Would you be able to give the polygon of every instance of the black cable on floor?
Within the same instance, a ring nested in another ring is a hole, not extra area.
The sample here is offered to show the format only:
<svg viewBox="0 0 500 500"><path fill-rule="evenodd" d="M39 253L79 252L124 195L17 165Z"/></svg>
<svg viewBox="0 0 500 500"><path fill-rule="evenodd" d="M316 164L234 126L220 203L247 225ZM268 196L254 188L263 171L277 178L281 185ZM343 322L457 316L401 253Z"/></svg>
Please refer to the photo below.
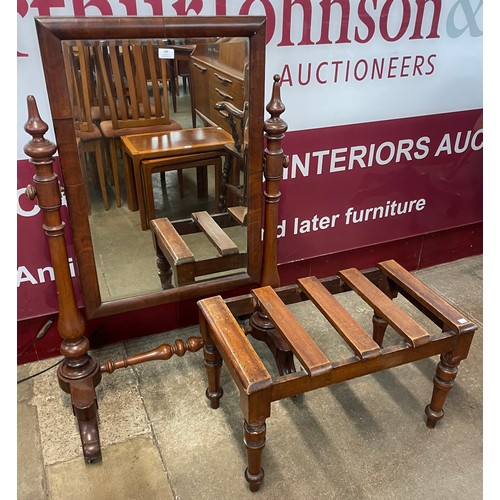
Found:
<svg viewBox="0 0 500 500"><path fill-rule="evenodd" d="M17 381L18 386L21 383L36 377L42 374L55 367L64 361L64 359L61 359L56 363L41 371L24 378Z"/></svg>
<svg viewBox="0 0 500 500"><path fill-rule="evenodd" d="M27 351L27 349L41 338L47 332L53 321L52 317L46 324L32 340L28 342L26 346L23 349L18 355L18 357L22 354ZM19 380L17 382L18 386L21 383L36 377L44 373L57 366L64 361L64 358L54 364L45 369L41 371ZM114 316L110 316L98 327L89 334L87 338L89 339L103 328ZM42 330L46 330L42 333L41 335Z"/></svg>

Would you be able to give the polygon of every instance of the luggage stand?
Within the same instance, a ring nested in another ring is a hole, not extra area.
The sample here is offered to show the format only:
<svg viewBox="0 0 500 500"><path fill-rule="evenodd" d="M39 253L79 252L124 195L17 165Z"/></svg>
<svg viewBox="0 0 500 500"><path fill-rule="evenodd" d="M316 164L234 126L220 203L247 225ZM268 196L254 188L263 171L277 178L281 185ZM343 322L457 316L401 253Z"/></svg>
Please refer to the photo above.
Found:
<svg viewBox="0 0 500 500"><path fill-rule="evenodd" d="M220 372L223 359L240 392L241 407L244 415L244 442L247 450L248 464L245 475L252 491L258 491L264 475L260 459L266 442L266 419L271 415L271 402L439 354L441 355L434 380L434 390L430 404L425 409L428 427L433 428L443 416L443 407L447 394L452 387L461 361L467 357L476 326L410 273L392 260L378 264L386 294L361 272L353 268L341 271L336 279L336 289L353 289L374 311L372 336L363 329L320 280L314 277L298 279L297 293L303 294L323 315L353 351L353 356L345 359L330 361L300 324L279 295L280 291L267 286L253 289L250 296L231 300L229 306L244 313L248 303L255 303L254 314L266 316L269 322L267 334L277 336L285 347L274 351L281 375L272 377L246 335L262 340L266 333L250 322L250 327L242 328L224 300L219 295L199 301L201 331L204 341L205 364L208 377L207 396L213 408L218 408L223 393L220 383ZM439 326L440 332L431 335L391 299L399 292ZM389 324L402 338L402 343L383 347L384 332ZM296 357L301 366L296 372L290 357ZM280 358L286 361L280 365Z"/></svg>
<svg viewBox="0 0 500 500"><path fill-rule="evenodd" d="M167 218L154 219L150 221L150 226L153 236L153 242L156 249L158 273L163 290L164 289L192 284L215 273L236 272L245 270L247 266L247 255L246 248L240 248L228 235L223 228L241 225L239 220L234 217L231 211L223 214L210 215L206 211L192 213L191 218L186 220L172 222ZM183 235L198 233L205 236L207 240L207 244L213 247L215 256L207 258L196 258L194 251L186 242Z"/></svg>
<svg viewBox="0 0 500 500"><path fill-rule="evenodd" d="M379 263L376 269L361 272L354 268L343 270L333 277L320 280L312 276L299 279L296 285L280 288L276 254L277 208L280 196L279 185L286 159L280 146L287 127L280 116L284 109L279 93L279 77L276 76L272 99L267 108L272 117L264 124L267 139L264 198L265 206L263 263L260 285L247 295L223 300L219 295L198 301L208 387L206 393L212 408L218 408L223 391L219 381L223 360L240 392L240 405L244 418L244 440L248 460L245 476L252 491L257 491L263 479L262 454L266 440L266 419L271 415L271 404L279 400L440 354L434 382L434 389L430 403L425 410L428 427L433 428L443 416L443 405L457 375L459 363L467 357L476 326L442 298L393 260ZM352 357L331 361L294 316L288 305L306 300L324 316L353 352ZM373 331L371 336L338 301L334 295L354 291L373 311ZM277 364L277 375L271 375L247 337L267 343ZM399 342L384 346L384 335L389 324L401 338ZM399 293L419 315L407 313L394 300ZM431 333L413 318L422 316L438 326ZM237 318L249 318L248 325L243 327ZM295 360L300 361L300 367L295 367Z"/></svg>

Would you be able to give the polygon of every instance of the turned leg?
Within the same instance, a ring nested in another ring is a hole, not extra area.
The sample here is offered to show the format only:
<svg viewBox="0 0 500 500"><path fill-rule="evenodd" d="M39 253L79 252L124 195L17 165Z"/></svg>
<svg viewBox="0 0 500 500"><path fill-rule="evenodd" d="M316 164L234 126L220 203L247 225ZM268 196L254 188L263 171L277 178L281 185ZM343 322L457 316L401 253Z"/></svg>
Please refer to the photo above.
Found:
<svg viewBox="0 0 500 500"><path fill-rule="evenodd" d="M208 331L207 323L203 315L200 312L200 330L203 340L204 365L206 369L208 382L208 387L206 391L206 395L211 404L211 408L215 409L219 408L220 400L223 395L223 390L220 383L220 376L222 364L222 359Z"/></svg>
<svg viewBox="0 0 500 500"><path fill-rule="evenodd" d="M62 339L60 350L65 359L59 366L57 374L60 387L71 396L72 406L79 425L85 460L89 462L99 460L101 456L97 423L97 406L94 388L100 383L101 377L100 367L88 353L90 343L85 335L85 322L80 312L73 288L64 233L64 225L61 214L61 192L57 176L53 170L53 155L58 148L43 137L48 128L47 124L41 120L34 96L29 96L27 101L29 117L24 130L34 138L25 147L25 151L35 168L34 184L27 187L27 195L33 200L36 196L43 216L43 228L46 235L55 278L59 310L59 316L57 324L58 331Z"/></svg>
<svg viewBox="0 0 500 500"><path fill-rule="evenodd" d="M388 322L382 318L374 314L372 319L373 329L373 338L378 345L382 348L383 341L388 324Z"/></svg>
<svg viewBox="0 0 500 500"><path fill-rule="evenodd" d="M432 396L431 403L424 409L427 416L426 426L430 428L434 428L438 420L440 420L444 415L443 407L447 396L454 384L454 381L457 375L459 362L452 362L450 354L443 354L440 358L434 379L434 388Z"/></svg>
<svg viewBox="0 0 500 500"><path fill-rule="evenodd" d="M218 206L220 211L226 210L227 204L227 186L229 181L229 177L232 165L232 156L228 153L225 158L225 161L223 166L222 177L222 187L220 191L219 202Z"/></svg>
<svg viewBox="0 0 500 500"><path fill-rule="evenodd" d="M266 428L265 421L253 423L248 423L245 419L244 426L244 442L247 452L248 465L245 471L245 477L252 492L258 491L264 477L264 472L261 465L262 461L262 453L264 449L266 440Z"/></svg>
<svg viewBox="0 0 500 500"><path fill-rule="evenodd" d="M173 272L171 267L160 248L156 247L157 262L158 274L160 280L161 286L163 290L173 288L172 280Z"/></svg>

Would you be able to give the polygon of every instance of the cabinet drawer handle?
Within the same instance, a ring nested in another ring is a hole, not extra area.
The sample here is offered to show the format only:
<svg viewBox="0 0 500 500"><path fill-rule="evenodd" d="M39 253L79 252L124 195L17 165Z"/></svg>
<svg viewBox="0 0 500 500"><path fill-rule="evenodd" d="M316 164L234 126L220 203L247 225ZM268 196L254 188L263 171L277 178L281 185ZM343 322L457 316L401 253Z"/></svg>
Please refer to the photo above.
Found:
<svg viewBox="0 0 500 500"><path fill-rule="evenodd" d="M234 97L222 91L216 87L215 86L215 91L222 97L227 100L233 100L234 98Z"/></svg>
<svg viewBox="0 0 500 500"><path fill-rule="evenodd" d="M194 62L193 65L198 69L203 72L207 71L207 68L200 65Z"/></svg>
<svg viewBox="0 0 500 500"><path fill-rule="evenodd" d="M227 84L231 84L233 83L232 80L229 79L222 76L215 72L214 71L214 75L222 82Z"/></svg>

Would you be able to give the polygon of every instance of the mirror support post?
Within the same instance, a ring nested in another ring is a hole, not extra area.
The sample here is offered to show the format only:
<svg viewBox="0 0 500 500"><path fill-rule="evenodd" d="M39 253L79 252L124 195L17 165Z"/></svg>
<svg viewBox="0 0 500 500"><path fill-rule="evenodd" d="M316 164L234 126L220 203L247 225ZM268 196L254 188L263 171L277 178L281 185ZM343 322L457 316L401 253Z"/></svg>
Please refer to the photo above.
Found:
<svg viewBox="0 0 500 500"><path fill-rule="evenodd" d="M283 174L283 170L288 164L288 156L284 155L282 148L282 141L288 127L285 121L281 118L281 114L285 111L285 107L281 100L280 90L281 86L279 75L275 75L273 81L272 98L265 108L271 116L264 122L264 135L267 142L264 154L264 176L265 180L264 189L264 238L262 260L261 286L280 287L280 281L277 263L277 241L278 207L281 196L280 183ZM289 346L276 331L273 325L265 313L257 310L250 318L250 332L257 339L265 342L273 354L280 374L283 375L295 372L293 354Z"/></svg>
<svg viewBox="0 0 500 500"><path fill-rule="evenodd" d="M33 184L27 187L26 193L30 199L37 198L43 217L43 226L48 242L52 266L54 271L59 308L57 328L62 340L60 351L65 358L59 366L57 375L61 389L70 395L74 414L78 421L84 457L87 462L94 462L101 459L101 455L97 419L97 404L95 388L101 380L100 367L88 353L89 342L85 335L85 322L78 308L69 268L67 249L64 236L64 223L61 216L61 193L58 178L53 169L54 155L57 149L56 145L44 138L49 126L40 118L35 98L29 95L27 99L28 111L28 120L25 125L25 131L33 137L23 148L35 169Z"/></svg>
<svg viewBox="0 0 500 500"><path fill-rule="evenodd" d="M281 145L288 126L281 116L285 109L280 96L280 77L275 74L271 99L265 108L271 116L264 122L264 133L267 143L264 153L264 175L265 179L264 196L265 207L264 212L264 242L261 281L261 286L269 285L275 288L281 284L277 267L277 241L278 205L281 197L280 184L283 173L283 168L288 165L288 158L283 152Z"/></svg>

